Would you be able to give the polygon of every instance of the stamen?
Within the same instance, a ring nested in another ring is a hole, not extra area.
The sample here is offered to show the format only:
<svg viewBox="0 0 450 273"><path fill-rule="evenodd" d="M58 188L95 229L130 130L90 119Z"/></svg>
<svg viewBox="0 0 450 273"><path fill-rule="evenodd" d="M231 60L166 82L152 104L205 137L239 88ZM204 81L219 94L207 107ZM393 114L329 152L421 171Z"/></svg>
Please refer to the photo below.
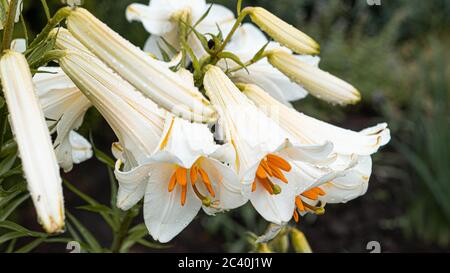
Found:
<svg viewBox="0 0 450 273"><path fill-rule="evenodd" d="M192 185L195 185L196 182L198 177L197 176L197 168L194 164L190 170L190 176Z"/></svg>
<svg viewBox="0 0 450 273"><path fill-rule="evenodd" d="M185 186L187 183L187 169L182 167L178 167L175 173L176 174L177 184L178 182L181 186Z"/></svg>
<svg viewBox="0 0 450 273"><path fill-rule="evenodd" d="M299 216L296 210L294 210L294 212L293 216L296 223L300 222L299 221Z"/></svg>
<svg viewBox="0 0 450 273"><path fill-rule="evenodd" d="M172 192L176 185L176 172L174 172L170 179L170 181L168 187L168 191L171 192Z"/></svg>
<svg viewBox="0 0 450 273"><path fill-rule="evenodd" d="M273 185L267 178L265 179L261 179L259 180L264 188L271 194L275 193L273 191Z"/></svg>
<svg viewBox="0 0 450 273"><path fill-rule="evenodd" d="M215 193L212 187L212 185L209 178L207 173L201 168L198 168L198 171L201 176L204 183L207 188L208 192L210 193L212 197L215 197Z"/></svg>
<svg viewBox="0 0 450 273"><path fill-rule="evenodd" d="M265 158L264 160L262 160L260 165L269 176L274 176L271 170L271 169L268 164Z"/></svg>
<svg viewBox="0 0 450 273"><path fill-rule="evenodd" d="M308 210L313 212L318 215L323 215L325 213L325 209L322 207L318 207L310 205L306 203L303 203L304 205Z"/></svg>
<svg viewBox="0 0 450 273"><path fill-rule="evenodd" d="M311 190L307 190L309 191L306 191L300 194L303 196L307 198L312 200L316 200L318 199L318 195L315 191Z"/></svg>
<svg viewBox="0 0 450 273"><path fill-rule="evenodd" d="M317 187L314 187L316 188L310 189L312 190L318 194L318 195L323 196L326 194L325 191L324 192L321 188Z"/></svg>
<svg viewBox="0 0 450 273"><path fill-rule="evenodd" d="M268 154L260 163L256 171L256 178L252 185L252 191L253 193L256 189L257 184L256 181L259 180L263 187L271 194L279 194L281 191L281 187L273 183L269 178L274 177L280 180L285 183L288 183L288 181L284 175L281 170L286 171L291 171L291 166L287 161L280 157L272 154Z"/></svg>
<svg viewBox="0 0 450 273"><path fill-rule="evenodd" d="M303 203L300 197L298 196L296 196L295 201L296 206L300 211L304 212L305 210L304 204Z"/></svg>
<svg viewBox="0 0 450 273"><path fill-rule="evenodd" d="M289 172L292 168L290 164L285 160L281 157L273 154L268 154L267 156L267 160L268 160L270 165L273 165L280 169L285 170L283 171Z"/></svg>
<svg viewBox="0 0 450 273"><path fill-rule="evenodd" d="M186 201L187 187L186 183L185 185L182 185L181 200L181 205L184 206Z"/></svg>
<svg viewBox="0 0 450 273"><path fill-rule="evenodd" d="M273 166L270 166L271 170L272 170L273 176L285 183L288 183L288 181L282 172L277 168Z"/></svg>
<svg viewBox="0 0 450 273"><path fill-rule="evenodd" d="M261 165L259 165L256 172L256 176L261 179L266 179L267 177L267 175L264 169Z"/></svg>

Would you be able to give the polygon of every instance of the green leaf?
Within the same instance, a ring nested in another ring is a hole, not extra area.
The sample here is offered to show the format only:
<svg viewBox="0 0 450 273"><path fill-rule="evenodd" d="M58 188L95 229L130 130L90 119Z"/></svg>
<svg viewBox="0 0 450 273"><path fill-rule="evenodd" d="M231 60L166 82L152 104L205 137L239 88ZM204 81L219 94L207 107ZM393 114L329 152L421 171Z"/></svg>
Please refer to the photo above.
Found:
<svg viewBox="0 0 450 273"><path fill-rule="evenodd" d="M90 141L93 148L95 157L100 161L105 164L114 169L115 167L115 161L105 153L100 150L96 148L95 143L94 144L92 133L90 133Z"/></svg>
<svg viewBox="0 0 450 273"><path fill-rule="evenodd" d="M22 175L23 173L22 165L20 164L15 167L11 169L2 175L1 174L0 178L3 179L16 175Z"/></svg>
<svg viewBox="0 0 450 273"><path fill-rule="evenodd" d="M208 16L213 6L212 2L204 14L196 21L192 27L194 29Z"/></svg>
<svg viewBox="0 0 450 273"><path fill-rule="evenodd" d="M160 37L160 38L168 49L170 50L173 55L174 53L174 55L178 53L178 50L172 45L163 37Z"/></svg>
<svg viewBox="0 0 450 273"><path fill-rule="evenodd" d="M87 244L92 250L93 252L100 253L104 251L98 242L89 230L76 219L71 213L67 212L67 215L69 219L74 225L84 239L84 240Z"/></svg>
<svg viewBox="0 0 450 273"><path fill-rule="evenodd" d="M137 243L144 246L148 248L157 249L162 249L169 248L172 246L170 245L165 245L154 242L151 242L144 239L141 239L137 241Z"/></svg>
<svg viewBox="0 0 450 273"><path fill-rule="evenodd" d="M2 109L5 105L5 99L2 97L0 97L0 109Z"/></svg>
<svg viewBox="0 0 450 273"><path fill-rule="evenodd" d="M21 195L16 199L3 208L0 208L0 221L3 221L7 219L12 212L26 200L30 197L29 196L28 193L26 193Z"/></svg>
<svg viewBox="0 0 450 273"><path fill-rule="evenodd" d="M210 54L212 53L211 49L210 49L208 44L208 40L205 35L204 35L200 33L189 25L187 25L192 31L199 40L204 50Z"/></svg>
<svg viewBox="0 0 450 273"><path fill-rule="evenodd" d="M12 240L19 238L27 236L21 232L13 231L8 233L7 233L1 236L0 237L0 245L11 240Z"/></svg>
<svg viewBox="0 0 450 273"><path fill-rule="evenodd" d="M83 193L67 181L68 180L63 179L63 184L71 191L83 200L93 207L97 208L102 206L107 207L99 203L94 199L88 195ZM105 221L109 225L114 229L117 228L115 224L108 213L101 211L99 213Z"/></svg>
<svg viewBox="0 0 450 273"><path fill-rule="evenodd" d="M135 226L129 230L129 234L125 240L124 241L121 251L125 252L130 248L137 243L145 246L151 248L159 249L168 248L172 246L168 244L166 244L166 245L148 241L143 238L148 235L148 230L145 224L140 224Z"/></svg>
<svg viewBox="0 0 450 273"><path fill-rule="evenodd" d="M14 231L19 232L25 235L25 236L36 237L45 237L49 236L45 233L38 232L32 231L13 222L9 221L1 221L0 224L0 228L2 228Z"/></svg>
<svg viewBox="0 0 450 273"><path fill-rule="evenodd" d="M4 174L8 172L13 166L16 160L17 156L14 154L12 154L7 157L0 162L0 177L4 176Z"/></svg>
<svg viewBox="0 0 450 273"><path fill-rule="evenodd" d="M15 251L15 253L28 253L33 250L37 247L44 242L45 242L46 238L39 238L22 247Z"/></svg>
<svg viewBox="0 0 450 273"><path fill-rule="evenodd" d="M224 52L220 52L217 56L221 59L230 59L235 62L243 68L247 69L246 68L246 66L240 59L240 58L233 53L232 52L222 51Z"/></svg>
<svg viewBox="0 0 450 273"><path fill-rule="evenodd" d="M79 209L92 212L99 213L105 213L109 214L111 213L111 209L108 207L104 205L86 205L82 206L78 206L77 209Z"/></svg>
<svg viewBox="0 0 450 273"><path fill-rule="evenodd" d="M12 253L14 250L15 244L16 246L17 239L12 239L14 240L11 240L6 250L5 249L5 253Z"/></svg>

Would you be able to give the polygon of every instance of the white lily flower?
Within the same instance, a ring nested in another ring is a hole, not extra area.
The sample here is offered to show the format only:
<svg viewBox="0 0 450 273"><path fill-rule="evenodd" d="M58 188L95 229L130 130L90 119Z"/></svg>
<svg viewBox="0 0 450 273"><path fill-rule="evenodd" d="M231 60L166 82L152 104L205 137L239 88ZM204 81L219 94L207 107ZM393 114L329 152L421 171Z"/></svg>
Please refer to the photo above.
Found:
<svg viewBox="0 0 450 273"><path fill-rule="evenodd" d="M282 20L265 9L261 7L247 7L241 12L249 14L252 21L277 42L299 54L313 55L318 54L320 50L320 46L310 37L291 25Z"/></svg>
<svg viewBox="0 0 450 273"><path fill-rule="evenodd" d="M177 115L182 115L184 118L199 122L214 122L216 119L216 112L211 106L208 100L201 94L197 88L186 85L182 78L159 61L155 60L123 38L105 25L86 10L81 8L77 8L71 12L67 19L67 25L70 32L85 46L100 59L141 92L167 110L172 112Z"/></svg>
<svg viewBox="0 0 450 273"><path fill-rule="evenodd" d="M206 125L193 123L174 117L140 94L129 84L109 69L94 56L70 51L59 60L61 66L105 118L119 138L119 144L113 145L114 155L119 159L116 164L115 174L119 182L118 206L123 209L129 209L145 196L144 216L150 233L156 240L167 242L184 229L197 213L203 203L209 213L219 210L231 209L241 205L247 201L241 194L239 181L231 168L211 157L225 153L214 142L211 134ZM181 75L189 84L193 85L192 75L181 69ZM56 39L57 47L65 49L64 42ZM187 174L188 169L190 176L180 176L180 174Z"/></svg>
<svg viewBox="0 0 450 273"><path fill-rule="evenodd" d="M226 140L234 146L236 155L233 164L241 180L244 194L248 195L255 209L267 220L276 224L287 223L294 213L294 201L297 194L310 186L297 179L297 171L290 163L294 160L309 162L313 164L329 164L333 158L328 158L332 149L332 145L329 141L318 145L294 145L288 133L283 130L271 119L262 112L243 94L237 88L218 67L209 66L205 75L204 84L207 94L220 113L219 126Z"/></svg>
<svg viewBox="0 0 450 273"><path fill-rule="evenodd" d="M161 58L161 53L160 48L162 48L170 55L170 51L163 41L163 39L177 49L180 44L178 32L179 32L180 20L187 20L187 24L194 24L206 13L210 6L205 0L150 0L149 5L137 4L131 4L126 11L126 16L128 21L141 21L146 30L151 34L145 45L144 50L152 53ZM196 30L203 34L208 33L218 33L220 29L226 36L234 24L235 18L233 12L222 5L215 4L211 4L211 8L207 16L196 26ZM199 58L206 53L195 35L191 35L188 40L191 47Z"/></svg>
<svg viewBox="0 0 450 273"><path fill-rule="evenodd" d="M275 49L270 51L267 56L269 63L293 80L295 82L301 85L312 95L318 98L334 103L343 105L350 104L354 104L360 101L361 96L358 90L348 83L328 73L297 58L284 50Z"/></svg>
<svg viewBox="0 0 450 273"><path fill-rule="evenodd" d="M51 133L56 132L57 136L54 142L55 151L59 163L65 172L69 172L73 167L73 163L80 163L91 158L93 154L91 144L83 137L74 131L80 127L83 121L85 113L91 106L90 102L60 68L53 67L40 68L40 72L34 75L33 79L41 105L49 127L52 128Z"/></svg>
<svg viewBox="0 0 450 273"><path fill-rule="evenodd" d="M125 210L131 207L140 199L128 197L138 196L137 191L145 192L144 205L144 217L147 228L154 239L163 242L168 242L185 228L194 218L202 207L209 215L219 211L233 209L242 205L248 200L242 195L239 180L233 169L217 159L221 155L226 154L228 149L232 149L231 146L219 146L214 143L213 135L205 125L193 123L177 118L169 117L160 143L149 161L140 165L129 171L121 171L119 165L116 169L116 176L123 186L130 186L127 198L119 198L119 206ZM143 186L136 187L137 182Z"/></svg>
<svg viewBox="0 0 450 273"><path fill-rule="evenodd" d="M388 143L390 139L390 132L385 123L357 132L337 127L308 116L282 104L255 85L248 84L240 86L244 93L261 109L273 108L277 110L267 111L268 116L278 120L280 126L299 142L305 144L316 144L328 140L334 144L334 151L337 155L337 160L328 166L333 172L328 169L321 169L299 162L294 162L305 180L315 181L303 194L297 202L309 197L310 201L317 201L335 203L346 202L364 194L367 189L372 167L370 155L376 152L382 146ZM301 204L296 205L302 208Z"/></svg>
<svg viewBox="0 0 450 273"><path fill-rule="evenodd" d="M64 209L62 188L58 165L52 145L49 131L33 85L32 78L26 59L22 54L12 51L6 51L0 61L0 72L2 84L10 116L11 125L18 147L25 175L28 185L37 213L39 221L47 232L52 233L61 232L64 228Z"/></svg>
<svg viewBox="0 0 450 273"><path fill-rule="evenodd" d="M304 98L308 93L302 86L292 81L285 75L270 64L265 57L257 62L247 67L231 74L231 78L234 82L251 83L258 85L272 96L285 104L289 105L289 101L295 101ZM232 52L239 57L241 61L245 63L251 60L257 54L260 49L268 43L266 36L256 27L252 24L246 23L240 27L227 47L228 51ZM297 55L295 57L313 66L317 67L320 60L319 57L307 55ZM223 69L236 67L239 65L227 60L227 62L220 62ZM266 47L266 50L276 49L277 48L282 49L280 45L274 42L270 42ZM288 48L283 49L289 52Z"/></svg>
<svg viewBox="0 0 450 273"><path fill-rule="evenodd" d="M0 4L0 30L2 30L4 26L3 25L4 21L5 22L7 14L7 10L3 10L2 7L4 6ZM15 21L16 23L19 21L23 6L23 0L19 0L17 6L18 4L15 17ZM7 0L8 5L10 1L11 0Z"/></svg>

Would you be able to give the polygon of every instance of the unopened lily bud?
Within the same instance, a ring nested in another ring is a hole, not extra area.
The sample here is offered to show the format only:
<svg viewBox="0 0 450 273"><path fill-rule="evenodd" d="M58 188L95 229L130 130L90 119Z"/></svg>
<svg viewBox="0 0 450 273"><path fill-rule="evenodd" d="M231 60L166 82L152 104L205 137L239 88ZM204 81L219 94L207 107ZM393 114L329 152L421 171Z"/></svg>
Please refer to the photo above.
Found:
<svg viewBox="0 0 450 273"><path fill-rule="evenodd" d="M24 56L20 53L12 51L6 51L0 61L0 76L10 116L11 125L17 144L24 172L32 199L37 212L38 218L44 229L49 233L55 233L63 231L64 227L64 209L62 187L59 169L46 121L33 85L32 78L27 62Z"/></svg>
<svg viewBox="0 0 450 273"><path fill-rule="evenodd" d="M296 253L312 253L312 250L303 232L302 232L297 229L292 229L291 234L291 241L294 249Z"/></svg>
<svg viewBox="0 0 450 273"><path fill-rule="evenodd" d="M83 53L92 55L92 53L82 44L66 29L61 27L60 28L56 28L51 31L48 38L55 39L55 44L57 48L65 50L69 50L77 52L83 52Z"/></svg>
<svg viewBox="0 0 450 273"><path fill-rule="evenodd" d="M243 10L249 14L252 21L277 42L289 48L299 54L316 55L320 53L320 45L310 37L296 28L282 20L265 9L260 7L248 7Z"/></svg>
<svg viewBox="0 0 450 273"><path fill-rule="evenodd" d="M257 249L257 253L271 253L273 252L269 247L267 243L259 243Z"/></svg>
<svg viewBox="0 0 450 273"><path fill-rule="evenodd" d="M361 96L358 90L348 83L318 68L308 64L300 60L288 52L281 50L273 50L268 53L268 60L272 66L276 68L295 82L303 86L309 93L318 98L329 102L343 105L350 104L354 104L360 101Z"/></svg>
<svg viewBox="0 0 450 273"><path fill-rule="evenodd" d="M196 87L189 84L181 77L167 67L165 63L159 61L151 58L147 54L112 30L86 10L81 8L77 8L67 17L67 25L70 32L85 46L94 54L137 89L165 109L183 117L184 118L198 122L214 122L216 119L216 112L209 102L199 91Z"/></svg>

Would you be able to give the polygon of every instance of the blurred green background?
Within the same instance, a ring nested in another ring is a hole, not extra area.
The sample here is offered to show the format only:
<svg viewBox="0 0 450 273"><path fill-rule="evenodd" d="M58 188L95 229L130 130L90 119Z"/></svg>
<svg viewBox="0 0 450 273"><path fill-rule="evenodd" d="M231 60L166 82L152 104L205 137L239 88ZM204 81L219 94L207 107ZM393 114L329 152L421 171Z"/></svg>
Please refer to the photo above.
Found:
<svg viewBox="0 0 450 273"><path fill-rule="evenodd" d="M306 235L315 252L367 252L366 245L369 241L379 241L383 252L449 251L450 237L450 70L449 66L450 30L450 0L401 0L393 1L381 0L381 5L370 5L364 0L246 0L243 5L256 5L265 7L307 33L321 44L321 67L350 82L362 92L363 100L359 105L342 108L319 102L312 97L295 103L296 108L308 114L347 128L359 130L382 121L388 122L393 136L392 142L374 157L373 173L368 194L347 204L328 205L326 215L305 217L298 226ZM252 248L247 241L247 231L261 235L267 225L250 207L246 206L231 213L212 218L202 215L172 242L172 247L165 251L248 251ZM137 45L143 46L148 35L140 23L126 21L124 11L128 4L135 2L147 3L147 0L84 0L85 6L111 27ZM108 203L108 178L103 166L93 159L77 167L66 177L84 191ZM84 127L93 126L95 143L106 152L114 136L97 114L92 110ZM45 16L39 0L25 0L24 15L30 33L35 34L45 23ZM77 214L99 239L108 238L103 234L104 224L91 213L81 211ZM33 225L31 202L16 217L29 225ZM77 199L68 193L65 202L74 209L77 205ZM235 10L235 0L212 1L226 5ZM49 0L54 13L61 5L60 0ZM65 251L60 246L52 251ZM149 251L138 248L134 251Z"/></svg>

